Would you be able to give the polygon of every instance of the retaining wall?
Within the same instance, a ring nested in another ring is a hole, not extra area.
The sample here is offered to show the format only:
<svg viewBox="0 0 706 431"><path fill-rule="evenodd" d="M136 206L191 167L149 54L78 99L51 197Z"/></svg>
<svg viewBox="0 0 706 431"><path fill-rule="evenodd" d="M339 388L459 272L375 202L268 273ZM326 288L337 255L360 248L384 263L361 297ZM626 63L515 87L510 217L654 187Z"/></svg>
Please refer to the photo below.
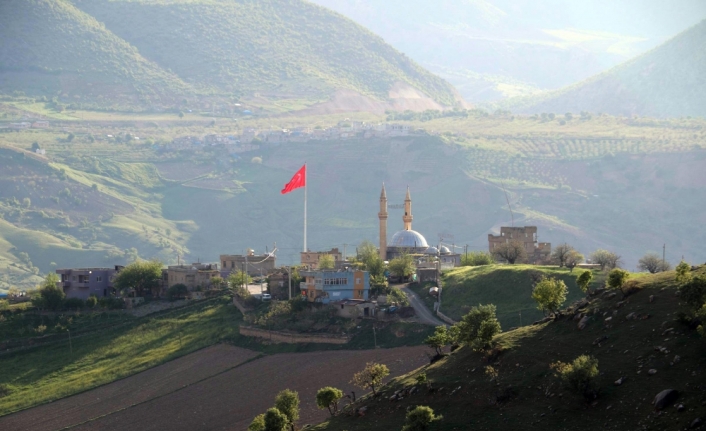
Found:
<svg viewBox="0 0 706 431"><path fill-rule="evenodd" d="M342 336L319 334L310 334L292 333L266 330L252 327L240 326L239 331L241 335L266 339L276 343L287 343L291 344L302 343L315 343L338 344L345 344L349 342L350 338L346 336Z"/></svg>

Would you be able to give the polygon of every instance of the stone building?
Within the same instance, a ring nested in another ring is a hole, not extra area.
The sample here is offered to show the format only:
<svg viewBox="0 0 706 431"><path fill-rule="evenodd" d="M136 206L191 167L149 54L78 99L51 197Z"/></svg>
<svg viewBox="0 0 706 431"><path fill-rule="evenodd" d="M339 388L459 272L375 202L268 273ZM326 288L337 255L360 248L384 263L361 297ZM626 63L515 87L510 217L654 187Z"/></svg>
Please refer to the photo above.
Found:
<svg viewBox="0 0 706 431"><path fill-rule="evenodd" d="M211 278L221 275L218 269L218 264L194 263L190 265L176 265L168 266L167 271L167 280L166 287L168 288L178 284L185 284L190 292L198 288L208 288L211 284Z"/></svg>
<svg viewBox="0 0 706 431"><path fill-rule="evenodd" d="M521 242L527 255L527 262L531 264L542 264L550 262L551 248L551 243L538 242L537 226L513 227L505 227L500 228L500 235L496 235L488 234L489 252L492 253L497 246L514 241Z"/></svg>
<svg viewBox="0 0 706 431"><path fill-rule="evenodd" d="M225 278L232 273L240 271L246 271L250 276L263 275L267 275L275 270L276 257L271 253L266 253L258 256L252 249L248 249L246 255L220 255L221 271L221 276Z"/></svg>
<svg viewBox="0 0 706 431"><path fill-rule="evenodd" d="M342 255L338 248L332 248L330 251L314 252L309 251L300 253L301 259L301 264L311 269L318 269L319 265L319 261L322 256L327 255L331 255L334 260L334 268L338 269L342 266L343 259Z"/></svg>

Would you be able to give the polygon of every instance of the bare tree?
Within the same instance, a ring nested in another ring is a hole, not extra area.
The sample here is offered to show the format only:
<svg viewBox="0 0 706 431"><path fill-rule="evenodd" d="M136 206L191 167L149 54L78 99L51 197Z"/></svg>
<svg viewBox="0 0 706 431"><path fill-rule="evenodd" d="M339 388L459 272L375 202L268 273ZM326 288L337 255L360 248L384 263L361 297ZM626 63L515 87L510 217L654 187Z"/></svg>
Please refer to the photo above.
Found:
<svg viewBox="0 0 706 431"><path fill-rule="evenodd" d="M576 266L584 261L584 255L575 250L571 250L567 255L565 259L565 266L570 269L571 273L573 270Z"/></svg>
<svg viewBox="0 0 706 431"><path fill-rule="evenodd" d="M506 261L510 264L514 264L517 262L521 262L527 258L527 254L523 244L518 241L511 241L495 246L492 251L493 256L497 259Z"/></svg>
<svg viewBox="0 0 706 431"><path fill-rule="evenodd" d="M654 253L648 253L640 259L638 263L638 268L644 271L647 271L653 274L659 272L667 271L671 269L671 266L661 258L658 254Z"/></svg>
<svg viewBox="0 0 706 431"><path fill-rule="evenodd" d="M565 266L567 257L571 252L575 250L571 245L565 243L557 246L552 253L551 258L553 262L557 264L561 267Z"/></svg>
<svg viewBox="0 0 706 431"><path fill-rule="evenodd" d="M620 267L621 261L621 256L607 250L599 249L592 253L590 257L593 263L600 265L601 270L605 270L606 268L611 269Z"/></svg>

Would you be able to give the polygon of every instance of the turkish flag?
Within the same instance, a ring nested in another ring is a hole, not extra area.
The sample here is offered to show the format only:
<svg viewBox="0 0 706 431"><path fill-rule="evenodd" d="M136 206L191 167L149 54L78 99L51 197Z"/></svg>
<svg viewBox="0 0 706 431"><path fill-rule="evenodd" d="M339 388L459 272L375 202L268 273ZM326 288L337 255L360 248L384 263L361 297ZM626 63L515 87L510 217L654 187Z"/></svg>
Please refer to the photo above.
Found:
<svg viewBox="0 0 706 431"><path fill-rule="evenodd" d="M285 185L284 189L281 190L281 194L285 194L290 192L298 188L306 186L306 164L300 168L295 174L289 182Z"/></svg>

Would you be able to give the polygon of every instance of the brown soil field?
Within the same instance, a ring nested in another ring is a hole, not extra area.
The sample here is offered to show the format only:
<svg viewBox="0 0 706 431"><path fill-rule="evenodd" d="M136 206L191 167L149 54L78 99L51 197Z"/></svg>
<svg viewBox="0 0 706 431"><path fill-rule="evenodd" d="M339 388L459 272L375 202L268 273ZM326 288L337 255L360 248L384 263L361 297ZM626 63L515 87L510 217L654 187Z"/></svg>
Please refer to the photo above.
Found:
<svg viewBox="0 0 706 431"><path fill-rule="evenodd" d="M22 412L0 419L0 430L54 430L59 429L115 431L171 430L175 431L226 430L242 431L246 429L253 417L271 407L278 391L287 388L298 391L301 402L301 418L298 425L321 422L329 413L315 406L315 392L323 386L335 386L348 393L354 390L359 395L364 392L349 383L354 373L362 369L367 361L375 361L387 364L391 371L391 377L406 373L428 363L429 348L421 346L359 351L337 351L282 354L267 356L230 369L239 361L254 357L256 353L232 347L220 346L198 352L181 359L190 365L162 372L162 367L173 367L175 361L126 379L61 401ZM162 387L155 383L165 372L169 384Z"/></svg>
<svg viewBox="0 0 706 431"><path fill-rule="evenodd" d="M62 429L86 422L96 418L129 408L134 405L153 400L237 366L257 356L257 352L226 345L216 345L174 360L138 374L86 392L0 418L0 429L4 431L45 431Z"/></svg>

